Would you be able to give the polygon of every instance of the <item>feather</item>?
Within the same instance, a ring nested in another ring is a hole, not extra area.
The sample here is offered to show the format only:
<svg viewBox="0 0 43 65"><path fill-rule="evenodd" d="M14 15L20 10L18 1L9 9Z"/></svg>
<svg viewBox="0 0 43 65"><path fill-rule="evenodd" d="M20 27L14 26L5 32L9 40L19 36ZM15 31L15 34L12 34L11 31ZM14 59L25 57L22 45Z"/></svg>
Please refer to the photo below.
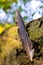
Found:
<svg viewBox="0 0 43 65"><path fill-rule="evenodd" d="M26 28L21 16L17 10L15 16L15 20L17 23L17 27L18 25L19 31L18 32L22 42L22 45L25 50L27 54L30 58L31 62L34 54L34 52L33 45L31 40L29 39L28 34L26 30Z"/></svg>

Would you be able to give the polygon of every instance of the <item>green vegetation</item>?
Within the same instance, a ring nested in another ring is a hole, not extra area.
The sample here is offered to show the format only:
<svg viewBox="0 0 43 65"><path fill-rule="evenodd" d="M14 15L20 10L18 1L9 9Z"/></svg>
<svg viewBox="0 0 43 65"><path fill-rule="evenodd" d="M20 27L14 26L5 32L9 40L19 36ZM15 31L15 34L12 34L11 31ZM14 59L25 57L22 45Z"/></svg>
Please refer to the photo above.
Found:
<svg viewBox="0 0 43 65"><path fill-rule="evenodd" d="M8 9L10 9L10 7L13 2L17 3L19 1L15 0L0 0L0 8L2 8L6 11Z"/></svg>

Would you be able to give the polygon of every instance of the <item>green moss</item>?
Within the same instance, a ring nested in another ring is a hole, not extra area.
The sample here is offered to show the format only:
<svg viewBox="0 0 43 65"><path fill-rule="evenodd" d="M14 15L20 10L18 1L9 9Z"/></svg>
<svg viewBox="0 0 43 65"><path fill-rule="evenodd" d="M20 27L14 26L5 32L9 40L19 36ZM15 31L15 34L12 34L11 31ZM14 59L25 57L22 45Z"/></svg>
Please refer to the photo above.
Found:
<svg viewBox="0 0 43 65"><path fill-rule="evenodd" d="M37 26L32 26L28 28L29 35L30 39L34 40L38 38L39 34L39 31Z"/></svg>

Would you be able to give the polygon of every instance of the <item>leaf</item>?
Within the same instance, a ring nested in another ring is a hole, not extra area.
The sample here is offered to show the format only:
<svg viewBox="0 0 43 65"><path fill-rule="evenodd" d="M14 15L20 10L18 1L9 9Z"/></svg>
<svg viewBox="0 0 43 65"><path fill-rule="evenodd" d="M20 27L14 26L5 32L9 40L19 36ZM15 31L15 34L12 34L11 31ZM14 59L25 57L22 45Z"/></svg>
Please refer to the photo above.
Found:
<svg viewBox="0 0 43 65"><path fill-rule="evenodd" d="M43 6L40 6L40 8L43 8Z"/></svg>
<svg viewBox="0 0 43 65"><path fill-rule="evenodd" d="M18 9L19 11L20 13L22 11L22 7L20 5Z"/></svg>
<svg viewBox="0 0 43 65"><path fill-rule="evenodd" d="M2 26L0 26L0 34L6 29Z"/></svg>
<svg viewBox="0 0 43 65"><path fill-rule="evenodd" d="M25 20L29 18L26 16L24 16L23 20L27 21Z"/></svg>
<svg viewBox="0 0 43 65"><path fill-rule="evenodd" d="M25 4L30 1L32 0L23 0L24 5Z"/></svg>
<svg viewBox="0 0 43 65"><path fill-rule="evenodd" d="M36 14L34 13L31 15L34 16Z"/></svg>

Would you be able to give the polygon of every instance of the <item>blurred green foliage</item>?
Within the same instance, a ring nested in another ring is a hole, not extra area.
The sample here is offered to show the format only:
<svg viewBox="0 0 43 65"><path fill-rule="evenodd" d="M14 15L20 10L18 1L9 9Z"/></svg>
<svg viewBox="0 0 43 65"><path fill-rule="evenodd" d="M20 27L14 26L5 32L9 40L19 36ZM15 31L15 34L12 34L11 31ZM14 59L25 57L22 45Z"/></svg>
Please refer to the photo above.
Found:
<svg viewBox="0 0 43 65"><path fill-rule="evenodd" d="M24 6L26 3L27 2L32 1L30 0L23 0Z"/></svg>
<svg viewBox="0 0 43 65"><path fill-rule="evenodd" d="M5 11L10 8L10 6L13 2L17 3L19 1L15 0L0 0L0 8L3 8Z"/></svg>

